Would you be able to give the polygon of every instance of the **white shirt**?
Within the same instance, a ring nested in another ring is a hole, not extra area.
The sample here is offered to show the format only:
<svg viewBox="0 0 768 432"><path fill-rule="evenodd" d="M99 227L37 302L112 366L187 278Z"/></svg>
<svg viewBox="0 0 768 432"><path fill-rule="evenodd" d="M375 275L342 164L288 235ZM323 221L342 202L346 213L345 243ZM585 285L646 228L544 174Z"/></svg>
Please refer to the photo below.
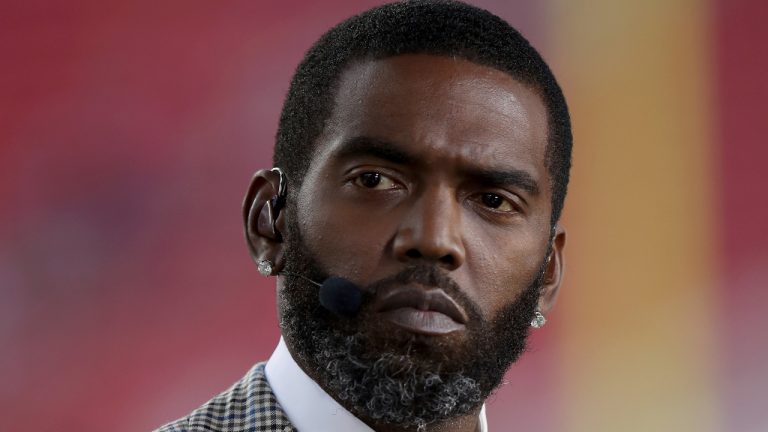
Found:
<svg viewBox="0 0 768 432"><path fill-rule="evenodd" d="M326 392L299 367L292 357L281 337L276 349L266 364L265 373L267 379L278 402L288 418L299 432L334 432L338 431L353 432L374 432L371 428L344 408ZM479 432L487 432L487 421L484 405L479 416Z"/></svg>

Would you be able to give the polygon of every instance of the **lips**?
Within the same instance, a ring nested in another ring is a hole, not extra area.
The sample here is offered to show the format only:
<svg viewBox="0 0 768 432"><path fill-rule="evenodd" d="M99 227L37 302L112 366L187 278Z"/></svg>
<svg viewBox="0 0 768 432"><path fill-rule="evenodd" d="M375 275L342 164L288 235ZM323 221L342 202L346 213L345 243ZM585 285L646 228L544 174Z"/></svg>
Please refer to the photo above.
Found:
<svg viewBox="0 0 768 432"><path fill-rule="evenodd" d="M381 289L377 294L373 307L374 311L380 314L382 318L406 330L427 335L442 335L457 331L463 330L468 320L466 313L456 302L441 289L437 288L427 289L417 285L407 285Z"/></svg>

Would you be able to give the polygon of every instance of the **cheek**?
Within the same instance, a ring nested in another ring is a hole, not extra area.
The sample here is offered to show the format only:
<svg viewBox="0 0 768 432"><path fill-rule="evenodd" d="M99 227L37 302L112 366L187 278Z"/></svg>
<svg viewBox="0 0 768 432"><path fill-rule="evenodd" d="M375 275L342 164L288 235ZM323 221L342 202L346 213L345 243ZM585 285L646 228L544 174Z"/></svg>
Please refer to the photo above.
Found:
<svg viewBox="0 0 768 432"><path fill-rule="evenodd" d="M383 256L387 241L391 236L391 228L387 222L388 218L379 218L336 200L334 205L322 205L335 201L324 199L318 194L313 205L304 205L299 212L299 225L303 235L303 240L312 255L329 274L342 276L356 282L364 282L370 279L370 275L375 274Z"/></svg>
<svg viewBox="0 0 768 432"><path fill-rule="evenodd" d="M466 236L467 262L460 278L456 278L458 283L465 289L470 297L479 307L485 317L493 317L505 306L515 301L519 296L531 283L537 275L546 249L546 241L531 233L521 230L494 234L486 230Z"/></svg>

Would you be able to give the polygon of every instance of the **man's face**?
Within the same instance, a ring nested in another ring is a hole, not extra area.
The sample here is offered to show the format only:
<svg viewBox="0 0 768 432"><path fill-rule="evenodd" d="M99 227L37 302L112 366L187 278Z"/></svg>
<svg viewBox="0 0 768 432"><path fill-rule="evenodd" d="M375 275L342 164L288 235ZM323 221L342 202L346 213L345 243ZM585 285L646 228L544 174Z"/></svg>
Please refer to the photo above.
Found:
<svg viewBox="0 0 768 432"><path fill-rule="evenodd" d="M299 364L345 405L360 403L343 388L384 385L380 382L353 383L332 370L340 360L329 352L349 350L356 356L352 364L388 358L384 377L408 368L415 380L441 380L450 394L471 393L453 399L462 407L436 407L448 417L476 408L523 349L528 324L538 298L549 245L551 201L549 176L544 162L547 139L546 110L538 94L505 73L464 60L424 55L407 55L354 64L343 73L339 83L334 108L300 189L291 193L288 210L287 269L316 278L339 275L365 288L367 299L356 318L338 318L318 307L316 289L299 279L288 277L280 285L280 308L282 331ZM389 417L348 406L360 415L396 422L399 417ZM466 371L477 369L471 380L482 381L477 389L466 389ZM441 418L421 411L417 417L428 422ZM430 386L420 381L414 385L422 390ZM448 396L440 393L432 399L442 401Z"/></svg>

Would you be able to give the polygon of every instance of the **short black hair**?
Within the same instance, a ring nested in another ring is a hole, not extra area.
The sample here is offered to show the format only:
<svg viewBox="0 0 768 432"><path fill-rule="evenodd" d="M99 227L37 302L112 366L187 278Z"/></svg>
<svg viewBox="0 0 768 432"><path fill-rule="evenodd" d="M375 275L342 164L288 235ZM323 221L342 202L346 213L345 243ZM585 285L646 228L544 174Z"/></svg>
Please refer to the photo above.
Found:
<svg viewBox="0 0 768 432"><path fill-rule="evenodd" d="M424 54L457 57L507 73L520 82L529 86L541 96L546 107L548 120L548 139L545 161L552 183L552 226L559 220L567 190L571 162L572 138L570 119L564 96L551 71L540 55L521 34L500 18L485 10L456 1L434 0L412 0L380 6L345 20L327 32L311 47L298 67L292 81L283 107L276 138L274 165L282 168L287 174L292 189L300 186L311 162L318 137L322 134L333 109L337 85L342 72L354 62L385 58L405 54Z"/></svg>

